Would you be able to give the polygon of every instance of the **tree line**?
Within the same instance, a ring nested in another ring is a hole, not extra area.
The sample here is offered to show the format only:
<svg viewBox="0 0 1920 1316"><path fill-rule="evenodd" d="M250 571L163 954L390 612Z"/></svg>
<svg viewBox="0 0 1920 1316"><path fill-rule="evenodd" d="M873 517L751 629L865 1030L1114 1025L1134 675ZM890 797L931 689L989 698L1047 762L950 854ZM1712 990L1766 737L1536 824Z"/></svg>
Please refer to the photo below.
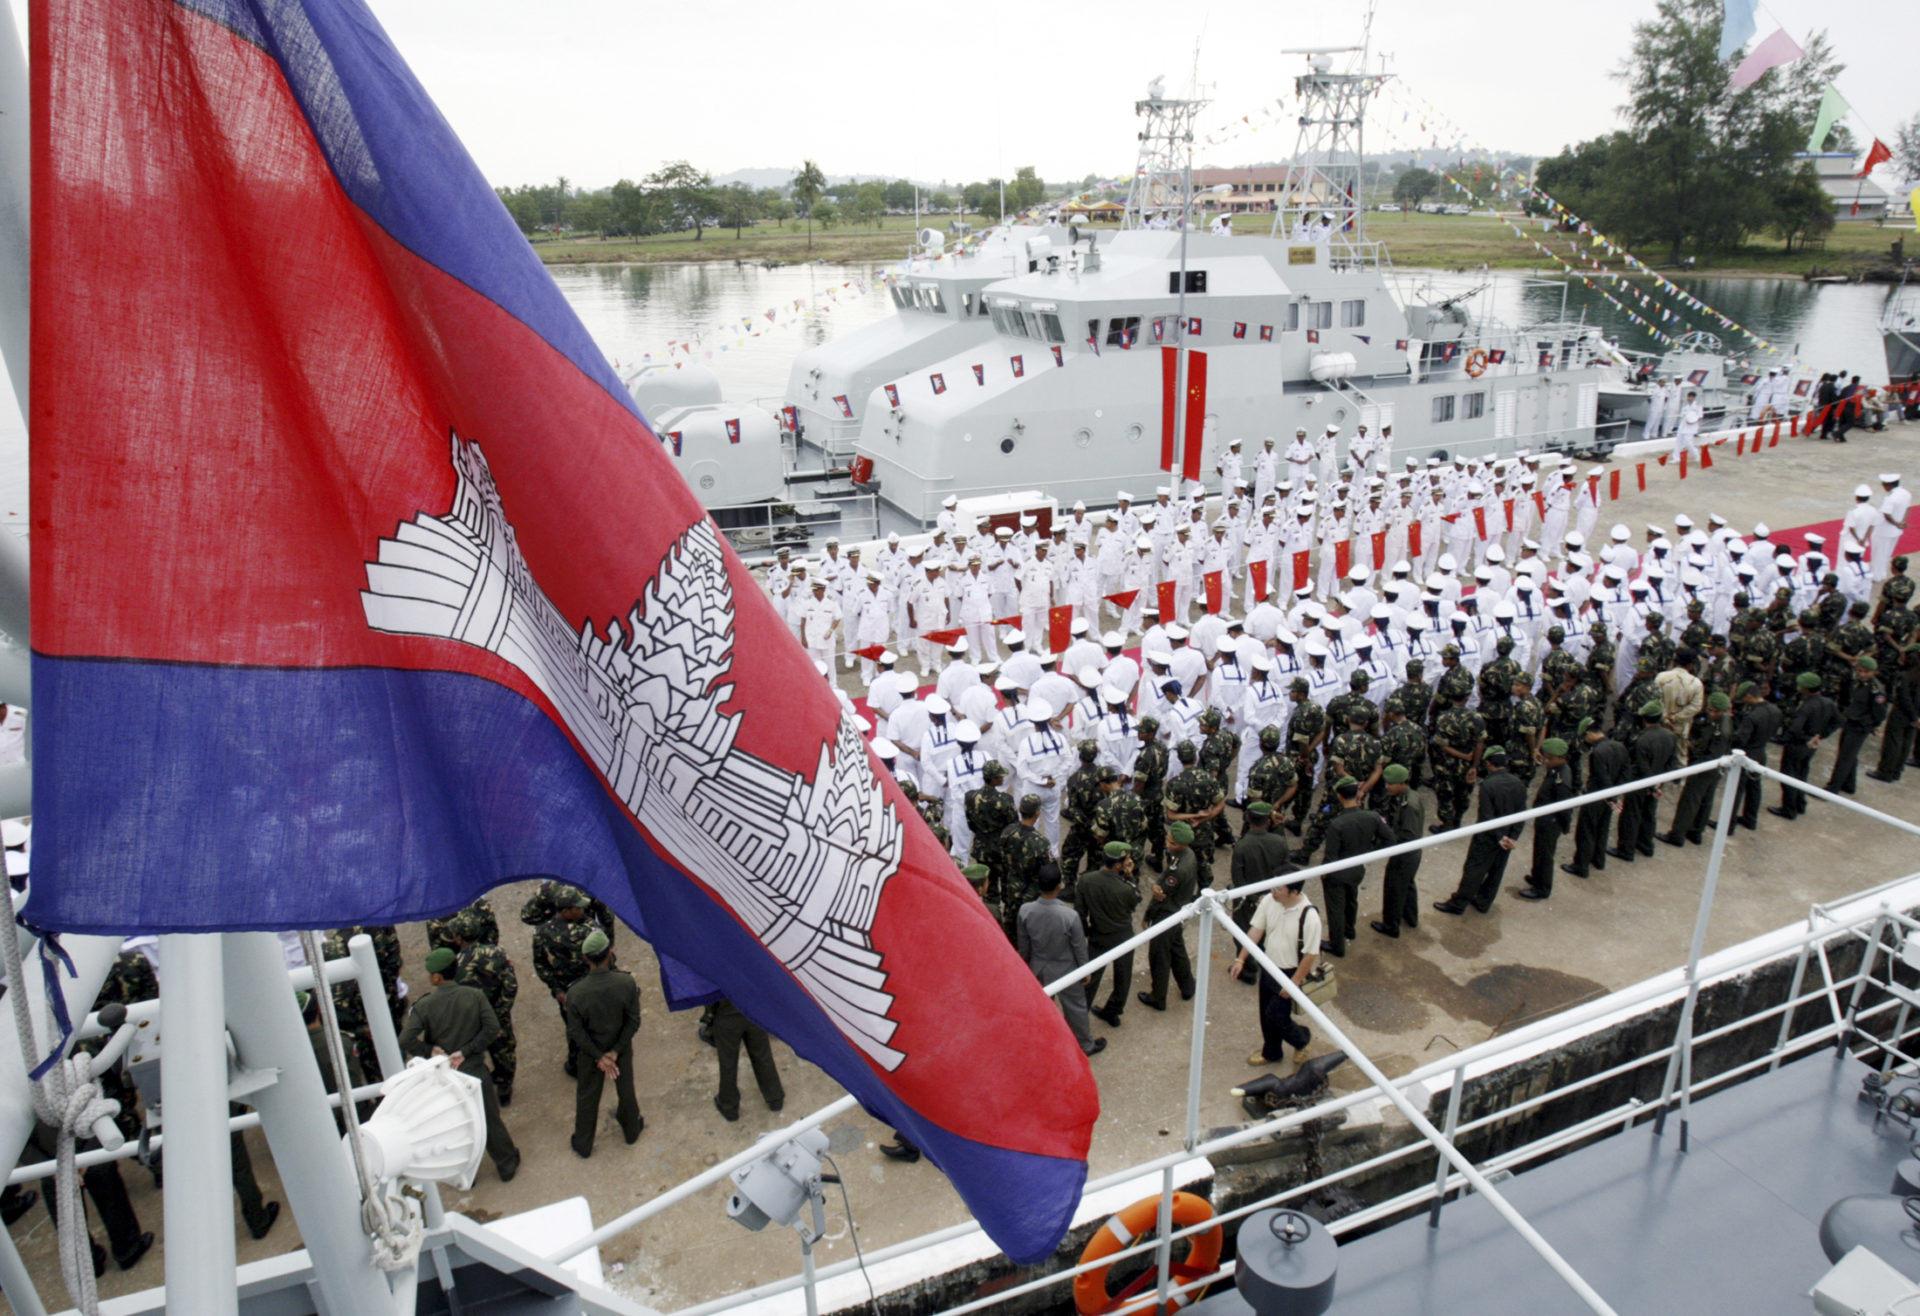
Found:
<svg viewBox="0 0 1920 1316"><path fill-rule="evenodd" d="M1011 181L992 178L955 187L919 188L909 180L830 181L815 161L806 160L784 187L754 187L739 181L716 186L710 174L683 160L669 161L637 181L627 177L602 189L575 188L564 175L551 183L498 187L496 193L524 234L571 232L617 237L640 237L692 231L697 242L707 228L733 229L736 235L764 220L781 227L793 220L805 223L810 241L813 226L876 226L889 213L913 213L917 201L923 215L961 211L998 219L1045 200L1051 192L1032 166L1020 167ZM1080 186L1091 186L1096 178L1089 174ZM1056 191L1072 191L1076 185L1066 185Z"/></svg>

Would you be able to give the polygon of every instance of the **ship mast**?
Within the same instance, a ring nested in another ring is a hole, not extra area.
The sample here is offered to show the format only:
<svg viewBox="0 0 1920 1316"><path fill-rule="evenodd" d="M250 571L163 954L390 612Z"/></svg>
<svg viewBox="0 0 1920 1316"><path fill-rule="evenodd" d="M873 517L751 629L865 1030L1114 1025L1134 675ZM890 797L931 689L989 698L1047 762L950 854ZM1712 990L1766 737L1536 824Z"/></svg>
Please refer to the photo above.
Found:
<svg viewBox="0 0 1920 1316"><path fill-rule="evenodd" d="M1332 246L1350 262L1371 262L1371 246L1365 239L1364 162L1364 123L1366 102L1390 75L1366 73L1367 45L1362 46L1294 48L1281 53L1307 56L1310 69L1295 79L1300 106L1299 133L1281 204L1277 207L1271 237L1282 238L1298 235L1325 214L1333 216ZM1356 56L1350 71L1334 72L1334 56Z"/></svg>
<svg viewBox="0 0 1920 1316"><path fill-rule="evenodd" d="M1199 99L1168 99L1162 94L1164 79L1156 77L1149 85L1147 98L1136 102L1135 113L1147 120L1139 134L1140 154L1121 222L1122 229L1144 229L1155 218L1164 215L1170 220L1191 213L1190 178L1194 118L1209 102Z"/></svg>

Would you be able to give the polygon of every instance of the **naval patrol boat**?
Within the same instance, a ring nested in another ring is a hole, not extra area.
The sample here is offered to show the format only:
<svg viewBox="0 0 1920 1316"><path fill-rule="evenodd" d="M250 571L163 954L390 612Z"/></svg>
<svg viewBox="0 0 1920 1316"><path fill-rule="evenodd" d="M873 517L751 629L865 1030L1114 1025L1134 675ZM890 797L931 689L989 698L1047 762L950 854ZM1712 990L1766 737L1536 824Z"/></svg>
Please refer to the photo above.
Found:
<svg viewBox="0 0 1920 1316"><path fill-rule="evenodd" d="M1036 486L1059 498L1110 502L1119 488L1211 475L1231 439L1254 451L1270 435L1282 449L1298 427L1317 439L1334 426L1342 456L1360 424L1376 436L1391 426L1393 457L1604 448L1597 412L1602 384L1620 369L1597 327L1563 324L1510 327L1470 315L1470 296L1399 292L1385 245L1367 238L1363 167L1365 107L1386 75L1366 72L1363 48L1311 49L1296 86L1302 107L1295 165L1265 237L1198 231L1202 208L1218 199L1192 187L1193 121L1206 102L1168 97L1157 82L1135 106L1142 149L1119 231L1098 233L1066 225L1007 230L993 255L901 267L895 320L805 352L795 361L788 394L804 444L869 463L882 501L920 524L933 519L943 499Z"/></svg>

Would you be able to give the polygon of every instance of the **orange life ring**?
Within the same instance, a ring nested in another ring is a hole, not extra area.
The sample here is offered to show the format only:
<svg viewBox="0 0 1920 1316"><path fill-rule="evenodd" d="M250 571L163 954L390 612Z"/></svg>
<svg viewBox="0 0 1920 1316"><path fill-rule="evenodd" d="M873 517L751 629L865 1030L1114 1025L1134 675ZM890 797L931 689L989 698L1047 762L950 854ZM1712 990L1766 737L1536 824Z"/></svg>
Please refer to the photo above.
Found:
<svg viewBox="0 0 1920 1316"><path fill-rule="evenodd" d="M1104 1223L1087 1244L1080 1257L1081 1265L1113 1256L1127 1248L1157 1225L1160 1199L1156 1196L1133 1203ZM1157 1278L1151 1267L1115 1296L1107 1291L1108 1264L1079 1272L1075 1279L1074 1300L1080 1316L1103 1316L1127 1304ZM1186 1258L1169 1269L1175 1283L1184 1284L1216 1271L1223 1246L1223 1230L1217 1223L1211 1230L1190 1236ZM1214 1217L1209 1201L1191 1193L1175 1192L1171 1206L1171 1220L1176 1230L1200 1224ZM1172 1296L1169 1307L1176 1310L1205 1293L1204 1288Z"/></svg>
<svg viewBox="0 0 1920 1316"><path fill-rule="evenodd" d="M1483 348L1474 348L1467 356L1464 368L1466 373L1471 377L1476 379L1483 375L1488 367L1489 357L1488 351Z"/></svg>

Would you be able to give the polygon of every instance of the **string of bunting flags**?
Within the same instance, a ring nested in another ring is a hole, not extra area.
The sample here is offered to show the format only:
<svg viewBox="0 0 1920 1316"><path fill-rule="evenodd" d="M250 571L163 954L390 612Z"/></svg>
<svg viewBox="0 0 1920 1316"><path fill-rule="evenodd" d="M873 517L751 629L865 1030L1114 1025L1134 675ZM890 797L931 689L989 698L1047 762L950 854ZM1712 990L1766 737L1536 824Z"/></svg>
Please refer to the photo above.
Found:
<svg viewBox="0 0 1920 1316"><path fill-rule="evenodd" d="M782 329L831 311L838 303L851 302L898 281L891 271L876 270L867 278L853 278L817 291L809 297L793 299L762 311L759 315L730 320L668 343L656 358L655 352L643 353L639 364L653 364L658 359L672 361L677 368L686 362L675 357L710 359L774 330Z"/></svg>

